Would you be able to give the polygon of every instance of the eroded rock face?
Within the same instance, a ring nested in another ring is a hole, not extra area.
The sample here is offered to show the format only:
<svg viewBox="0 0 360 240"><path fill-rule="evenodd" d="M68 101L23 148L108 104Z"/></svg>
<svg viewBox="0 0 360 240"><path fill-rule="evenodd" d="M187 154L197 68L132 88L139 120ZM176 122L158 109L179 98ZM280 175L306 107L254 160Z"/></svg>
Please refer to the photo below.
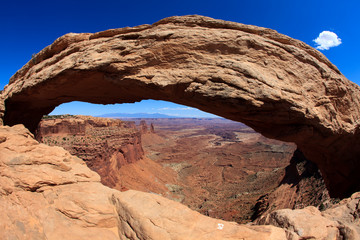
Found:
<svg viewBox="0 0 360 240"><path fill-rule="evenodd" d="M77 156L85 161L90 168L100 174L102 183L110 187L115 187L119 181L119 174L118 170L125 165L137 162L144 157L144 153L141 142L141 135L140 131L136 129L135 123L122 121L115 119L98 118L89 116L59 116L60 118L53 117L49 119L43 119L40 123L36 132L36 136L37 140L51 146L60 146L67 150L72 154Z"/></svg>
<svg viewBox="0 0 360 240"><path fill-rule="evenodd" d="M145 157L141 141L141 137L144 127L147 133L147 126L145 120L138 128L133 121L123 121L118 119L114 119L76 115L72 116L62 115L60 116L48 116L42 119L36 132L36 139L40 142L44 143L50 146L60 146L74 155L84 160L89 168L99 174L101 178L101 183L109 187L122 191L131 189L162 194L163 196L172 197L166 185L176 183L176 177L174 172L170 168L166 168Z"/></svg>
<svg viewBox="0 0 360 240"><path fill-rule="evenodd" d="M40 52L11 78L9 84L1 94L0 109L5 126L23 123L31 132L35 130L42 116L49 113L59 104L76 100L103 104L133 102L148 99L166 100L190 106L234 120L242 122L268 137L286 141L295 142L308 159L316 163L321 171L331 195L341 197L348 196L353 192L360 189L360 162L359 95L359 87L345 78L334 65L318 51L303 43L269 29L229 22L198 16L169 17L152 25L144 25L132 28L113 29L93 34L68 34L61 37Z"/></svg>
<svg viewBox="0 0 360 240"><path fill-rule="evenodd" d="M266 215L276 210L288 208L291 209L296 209L303 208L307 206L315 206L322 210L329 208L335 202L339 199L331 199L318 169L315 164L307 160L300 151L296 150L291 158L290 163L285 169L285 174L278 186L259 198L253 209L254 213L252 217L253 221L257 222L261 216Z"/></svg>
<svg viewBox="0 0 360 240"><path fill-rule="evenodd" d="M51 147L37 142L29 131L21 125L0 127L0 209L1 213L0 224L0 239L170 239L253 239L286 239L285 230L272 226L247 226L210 218L193 211L181 204L154 194L132 191L120 192L101 185L99 175L89 169L83 161L60 147Z"/></svg>

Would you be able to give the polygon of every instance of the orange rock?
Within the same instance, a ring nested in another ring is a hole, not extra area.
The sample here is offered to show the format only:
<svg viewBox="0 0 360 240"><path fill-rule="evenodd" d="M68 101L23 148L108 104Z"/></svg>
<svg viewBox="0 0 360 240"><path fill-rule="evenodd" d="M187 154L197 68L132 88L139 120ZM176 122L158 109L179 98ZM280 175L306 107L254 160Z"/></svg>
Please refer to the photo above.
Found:
<svg viewBox="0 0 360 240"><path fill-rule="evenodd" d="M294 236L294 239L346 239L353 240L360 239L360 218L359 213L360 193L355 193L349 199L345 199L336 205L322 212L320 212L316 207L307 207L303 209L289 210L291 209L284 209L275 211L263 217L258 223L261 224L269 224L283 228L287 230L289 235Z"/></svg>
<svg viewBox="0 0 360 240"><path fill-rule="evenodd" d="M47 144L51 146L60 146L84 160L89 167L100 175L102 183L110 187L114 187L119 181L119 169L128 164L137 162L144 157L144 153L141 142L141 133L135 128L135 124L131 122L125 122L117 119L113 119L84 116L59 116L55 117L49 117L41 121L36 132L36 137L39 141Z"/></svg>

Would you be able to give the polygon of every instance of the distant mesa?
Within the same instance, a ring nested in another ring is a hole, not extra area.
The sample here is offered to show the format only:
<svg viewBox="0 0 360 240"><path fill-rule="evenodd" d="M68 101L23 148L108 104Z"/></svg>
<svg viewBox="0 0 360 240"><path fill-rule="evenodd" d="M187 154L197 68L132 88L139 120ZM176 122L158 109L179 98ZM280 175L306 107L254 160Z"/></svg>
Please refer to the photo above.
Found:
<svg viewBox="0 0 360 240"><path fill-rule="evenodd" d="M158 113L110 113L106 114L99 115L96 117L113 118L183 118L181 117L175 116Z"/></svg>
<svg viewBox="0 0 360 240"><path fill-rule="evenodd" d="M220 117L214 116L216 117L201 117L181 116L177 116L164 114L158 113L107 113L109 114L104 114L96 116L96 117L113 118L199 118L203 119L204 118L208 119L213 118L222 118Z"/></svg>

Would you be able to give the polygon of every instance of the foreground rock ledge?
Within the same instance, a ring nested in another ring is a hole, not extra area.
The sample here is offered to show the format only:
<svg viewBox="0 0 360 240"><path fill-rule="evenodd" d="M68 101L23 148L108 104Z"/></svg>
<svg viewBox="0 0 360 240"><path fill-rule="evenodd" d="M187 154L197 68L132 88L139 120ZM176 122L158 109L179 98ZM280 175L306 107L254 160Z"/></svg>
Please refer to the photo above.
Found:
<svg viewBox="0 0 360 240"><path fill-rule="evenodd" d="M360 194L354 194L352 198L344 200L338 205L322 213L312 207L301 210L280 210L263 217L259 222L273 225L241 225L207 217L193 211L181 204L164 198L158 195L130 190L125 192L120 192L101 185L98 174L88 169L83 161L59 147L51 147L37 142L29 131L20 124L13 127L0 127L0 210L1 214L0 223L0 239L179 239L250 239L272 239L276 240L289 239L359 239L359 206Z"/></svg>
<svg viewBox="0 0 360 240"><path fill-rule="evenodd" d="M0 111L5 125L24 124L30 131L34 132L42 116L49 113L59 104L72 101L82 101L105 104L132 102L148 99L166 100L190 106L234 120L242 122L268 137L280 140L295 142L308 159L316 163L321 171L330 193L333 197L345 197L360 189L360 133L359 122L360 90L357 85L347 80L331 62L319 52L304 43L278 33L273 30L198 16L183 16L166 18L152 25L144 25L132 28L113 29L93 34L68 34L61 37L40 52L12 77L0 96Z"/></svg>
<svg viewBox="0 0 360 240"><path fill-rule="evenodd" d="M2 216L0 220L0 239L188 239L285 239L285 230L272 226L247 226L210 218L193 211L181 204L153 194L134 191L120 192L103 186L97 173L91 171L81 159L71 155L61 147L49 147L34 140L30 132L21 125L17 125L13 127L0 127L0 211Z"/></svg>

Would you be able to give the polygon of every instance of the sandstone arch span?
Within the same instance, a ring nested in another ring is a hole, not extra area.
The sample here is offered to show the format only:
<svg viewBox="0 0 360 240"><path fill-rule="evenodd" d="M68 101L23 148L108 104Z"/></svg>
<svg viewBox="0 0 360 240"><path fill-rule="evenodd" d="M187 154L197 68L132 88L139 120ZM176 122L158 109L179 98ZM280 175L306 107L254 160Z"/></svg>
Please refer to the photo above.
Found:
<svg viewBox="0 0 360 240"><path fill-rule="evenodd" d="M61 37L40 52L12 77L2 93L0 111L5 125L23 124L33 132L42 116L49 113L59 104L72 101L82 101L105 104L134 102L144 99L153 99L164 100L190 106L234 120L243 122L268 137L296 143L308 159L316 163L322 173L331 195L341 197L347 196L354 191L360 190L360 180L359 115L359 87L346 79L333 64L319 52L303 43L269 29L229 22L199 16L168 17L152 25L144 25L132 28L113 29L93 34L68 34Z"/></svg>

